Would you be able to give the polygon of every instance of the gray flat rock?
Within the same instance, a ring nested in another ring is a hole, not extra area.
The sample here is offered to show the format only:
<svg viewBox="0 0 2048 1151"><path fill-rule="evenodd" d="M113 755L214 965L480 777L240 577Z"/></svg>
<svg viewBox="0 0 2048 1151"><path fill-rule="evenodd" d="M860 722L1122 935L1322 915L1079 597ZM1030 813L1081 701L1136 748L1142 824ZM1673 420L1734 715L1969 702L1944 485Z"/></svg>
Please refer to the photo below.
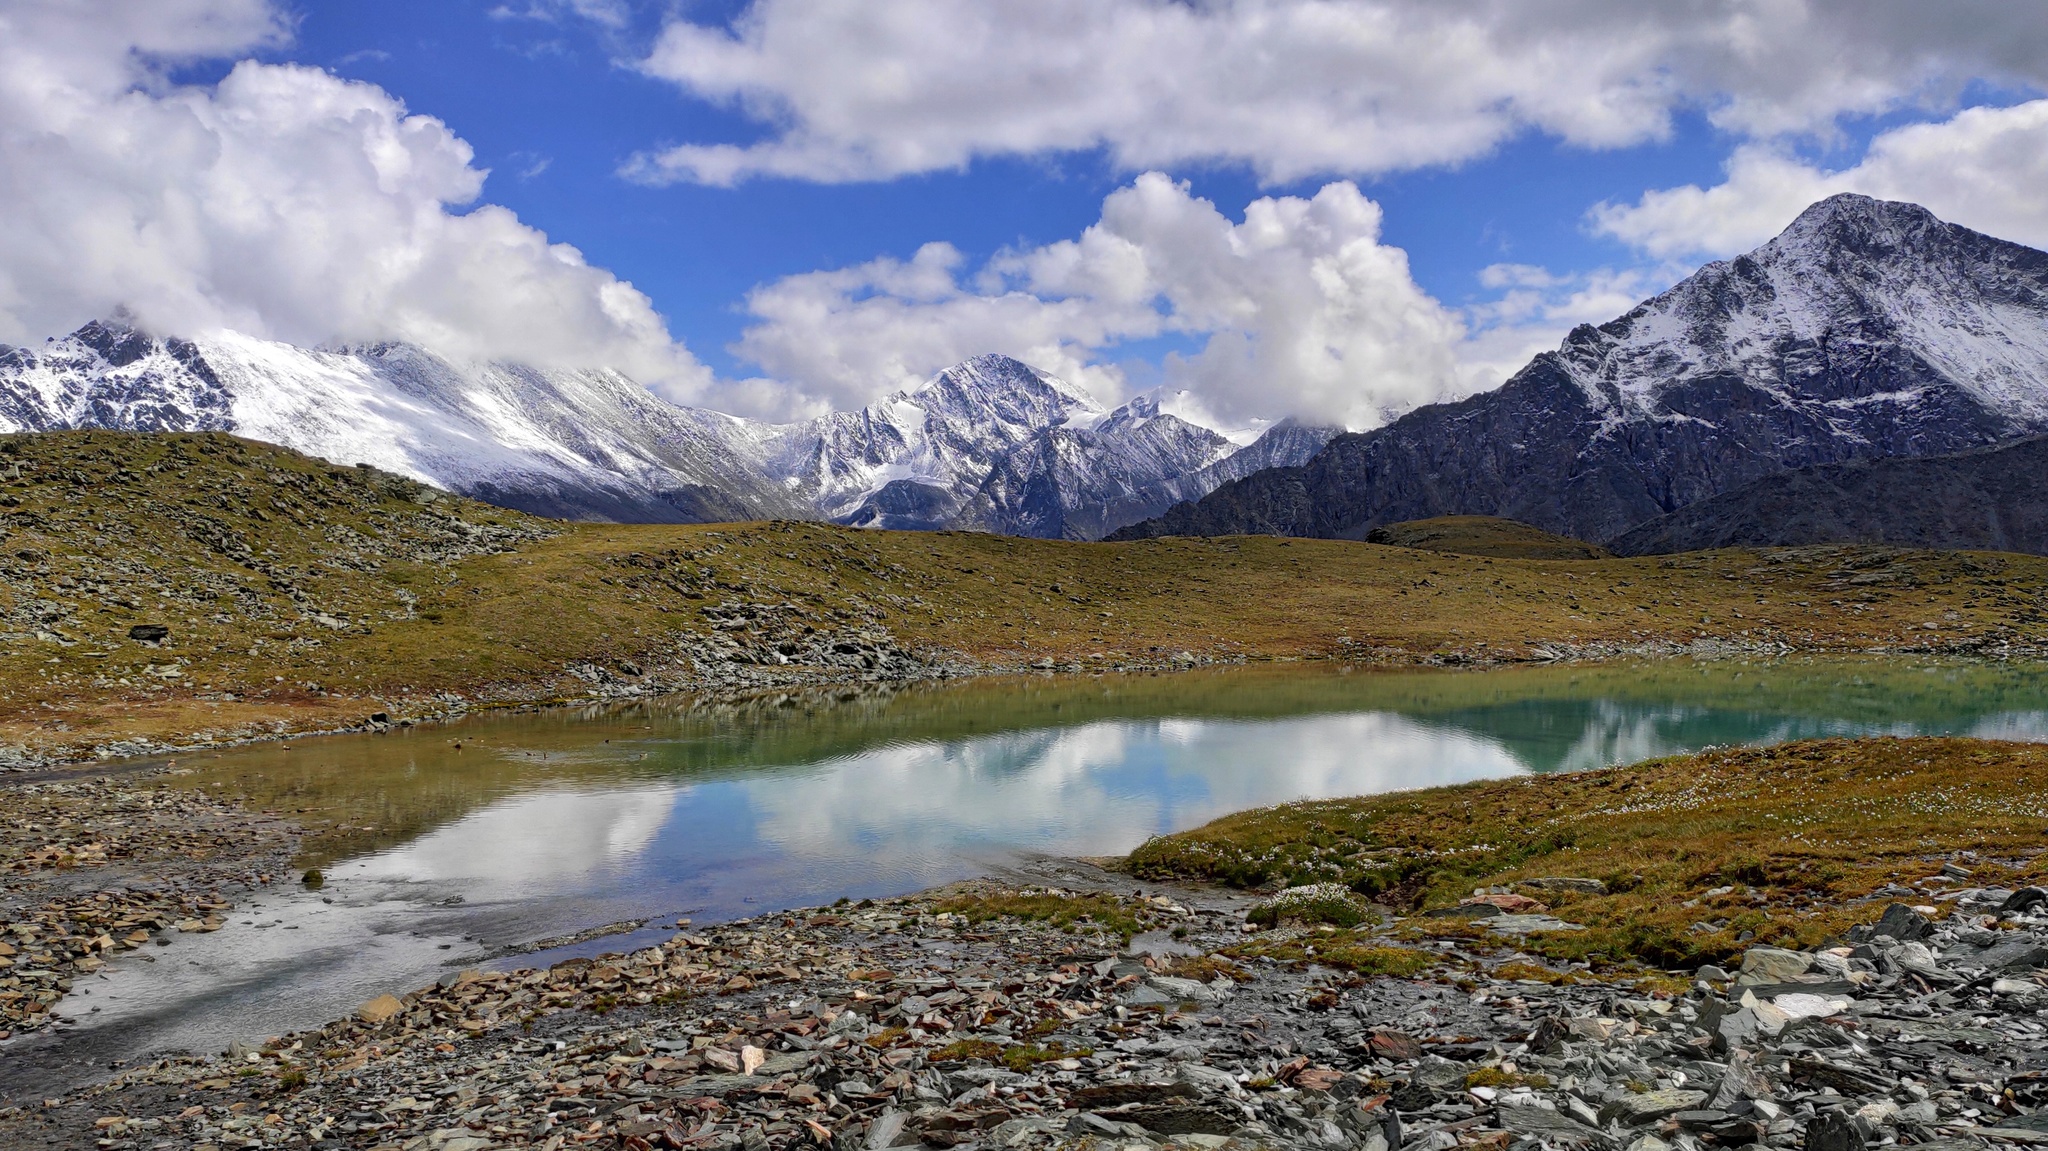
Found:
<svg viewBox="0 0 2048 1151"><path fill-rule="evenodd" d="M1532 1105L1503 1105L1497 1109L1497 1118L1505 1129L1516 1134L1573 1146L1608 1149L1616 1147L1615 1141L1603 1132L1550 1108Z"/></svg>
<svg viewBox="0 0 2048 1151"><path fill-rule="evenodd" d="M1507 915L1503 914L1485 919L1485 925L1489 930L1505 935L1523 935L1544 931L1571 931L1584 930L1583 926L1565 921L1549 915L1535 914Z"/></svg>

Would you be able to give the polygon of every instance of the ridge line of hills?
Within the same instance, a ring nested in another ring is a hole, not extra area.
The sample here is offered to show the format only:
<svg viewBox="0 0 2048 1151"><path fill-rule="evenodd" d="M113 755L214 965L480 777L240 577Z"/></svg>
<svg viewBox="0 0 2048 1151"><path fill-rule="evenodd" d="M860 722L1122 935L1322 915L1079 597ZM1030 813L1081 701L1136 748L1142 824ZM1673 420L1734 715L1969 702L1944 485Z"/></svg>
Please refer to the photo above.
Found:
<svg viewBox="0 0 2048 1151"><path fill-rule="evenodd" d="M621 522L711 522L784 517L892 529L958 529L1075 540L1252 534L1358 539L1389 526L1447 516L1492 516L1619 551L1705 546L1704 541L1782 544L1852 541L2048 551L2048 508L2026 480L2029 451L1998 452L1941 467L1833 474L1825 469L1873 461L1946 458L2048 435L2048 254L1946 223L1916 206L1842 194L1817 203L1757 251L1709 265L1609 323L1581 326L1494 391L1416 409L1375 430L1353 434L1288 421L1232 437L1174 411L1170 397L1146 394L1112 410L1053 376L1005 356L978 356L863 409L779 426L668 404L616 372L457 364L403 344L316 351L222 332L197 340L155 337L118 322L94 322L39 349L0 347L0 430L231 431L341 463L366 463L478 499L547 516ZM1888 519L1854 502L1882 490Z"/></svg>
<svg viewBox="0 0 2048 1151"><path fill-rule="evenodd" d="M887 529L961 528L1051 538L1092 539L1267 466L1303 462L1338 431L1285 421L1237 439L1176 413L1154 393L1110 409L1057 377L1005 356L977 356L860 410L778 425L668 403L617 372L544 369L514 364L460 364L403 343L317 351L225 332L194 340L155 337L117 320L92 322L40 349L0 347L0 432L76 429L233 432L343 464L366 463L468 496L540 515L621 522L708 522L797 517Z"/></svg>
<svg viewBox="0 0 2048 1151"><path fill-rule="evenodd" d="M550 521L448 494L375 468L343 467L223 433L60 432L0 437L0 644L15 657L0 661L0 766L116 754L447 713L464 708L633 698L706 688L750 690L1050 669L1106 671L1308 659L1391 665L1433 665L1704 651L1781 655L1789 651L2037 654L2048 649L2048 560L2016 555L1829 547L1636 558L1524 558L1557 542L1506 533L1500 555L1454 554L1446 543L1473 548L1475 536L1407 540L1446 550L1268 537L1084 543L967 532L875 532L808 521L682 526Z"/></svg>

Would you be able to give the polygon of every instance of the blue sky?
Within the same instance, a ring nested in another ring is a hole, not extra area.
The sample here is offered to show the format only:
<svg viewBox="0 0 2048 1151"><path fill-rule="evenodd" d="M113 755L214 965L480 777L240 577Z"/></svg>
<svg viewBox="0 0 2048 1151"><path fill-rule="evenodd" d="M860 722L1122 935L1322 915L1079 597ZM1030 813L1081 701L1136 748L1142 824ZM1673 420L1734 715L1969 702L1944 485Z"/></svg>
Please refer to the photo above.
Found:
<svg viewBox="0 0 2048 1151"><path fill-rule="evenodd" d="M740 300L756 284L791 274L858 263L882 254L907 258L927 241L944 240L977 257L1072 237L1098 218L1103 198L1130 178L1099 149L1030 158L977 160L969 169L854 185L766 179L731 189L686 185L651 188L620 178L618 168L633 154L661 141L748 141L762 136L760 125L632 69L629 56L659 24L642 8L624 35L562 13L553 19L508 17L500 0L450 0L432 5L386 0L328 0L300 5L297 41L269 57L308 63L387 88L416 112L437 116L476 148L478 165L492 170L484 195L648 292L688 346L726 375L753 370L726 351L746 322ZM1492 296L1476 279L1480 268L1505 261L1579 272L1631 260L1626 244L1590 233L1583 216L1595 202L1632 199L1651 187L1713 182L1735 140L1689 113L1672 140L1618 150L1578 148L1532 131L1483 157L1448 168L1402 172L1360 182L1386 210L1385 238L1408 252L1417 282L1441 300L1460 302ZM1232 216L1260 195L1311 194L1327 180L1321 176L1267 185L1242 166L1210 163L1176 168L1173 173ZM690 6L699 23L743 6L729 3Z"/></svg>
<svg viewBox="0 0 2048 1151"><path fill-rule="evenodd" d="M619 369L674 400L778 418L859 405L982 350L1020 355L1112 400L1158 385L1221 426L1295 414L1367 427L1409 406L1493 385L1576 323L1607 319L1701 263L1763 243L1811 201L1845 189L1921 202L1947 218L2028 243L2048 244L2048 24L2031 5L1966 0L1936 9L1902 0L1730 0L1648 9L1616 0L716 0L163 0L0 3L0 127L0 341L40 339L119 306L165 332L230 329L307 344L407 339L446 355Z"/></svg>

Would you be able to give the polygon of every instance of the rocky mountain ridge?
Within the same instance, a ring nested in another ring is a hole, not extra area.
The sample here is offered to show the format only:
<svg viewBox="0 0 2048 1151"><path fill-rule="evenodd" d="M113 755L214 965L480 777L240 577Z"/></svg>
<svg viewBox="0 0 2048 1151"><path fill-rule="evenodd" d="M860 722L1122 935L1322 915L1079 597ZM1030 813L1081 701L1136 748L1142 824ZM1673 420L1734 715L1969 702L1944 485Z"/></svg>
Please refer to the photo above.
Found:
<svg viewBox="0 0 2048 1151"><path fill-rule="evenodd" d="M459 363L403 343L317 351L225 332L194 340L155 337L120 321L96 321L39 349L0 347L0 430L230 431L343 464L365 463L466 495L537 514L628 522L696 522L767 518L822 519L877 527L964 528L1068 538L1093 538L1264 465L1302 462L1335 433L1290 425L1245 450L1221 433L1161 411L1156 397L1143 396L1113 411L1063 381L1006 356L978 356L860 411L780 426L666 403L618 372ZM1217 470L1242 453L1241 471Z"/></svg>
<svg viewBox="0 0 2048 1151"><path fill-rule="evenodd" d="M1340 436L1303 466L1262 471L1118 534L1119 538L1252 533L1357 539L1379 525L1451 514L1493 514L1580 539L1606 542L1649 520L1779 471L1862 459L1954 453L2048 431L2048 254L1945 223L1918 206L1843 194L1813 205L1779 236L1751 254L1711 265L1610 323L1574 329L1557 351L1540 355L1499 389L1457 402L1427 406L1372 432Z"/></svg>
<svg viewBox="0 0 2048 1151"><path fill-rule="evenodd" d="M1660 554L1728 547L1758 547L1853 543L2048 554L2048 496L2042 492L2041 476L2048 473L2048 437L2035 437L1996 447L1952 455L1868 460L1795 469L1769 476L1646 522L1612 541L1613 550L1626 555Z"/></svg>

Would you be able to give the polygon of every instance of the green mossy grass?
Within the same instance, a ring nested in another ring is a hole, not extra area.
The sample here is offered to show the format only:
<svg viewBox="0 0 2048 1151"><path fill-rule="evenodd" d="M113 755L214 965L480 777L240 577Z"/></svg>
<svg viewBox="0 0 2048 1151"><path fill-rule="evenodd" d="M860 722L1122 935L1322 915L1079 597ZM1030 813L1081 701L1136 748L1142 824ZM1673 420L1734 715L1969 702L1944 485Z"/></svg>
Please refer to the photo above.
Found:
<svg viewBox="0 0 2048 1151"><path fill-rule="evenodd" d="M1128 904L1106 895L1036 892L965 893L943 900L936 905L937 911L962 915L973 925L1003 918L1046 923L1059 928L1092 928L1115 934L1127 939L1147 928L1148 920Z"/></svg>

